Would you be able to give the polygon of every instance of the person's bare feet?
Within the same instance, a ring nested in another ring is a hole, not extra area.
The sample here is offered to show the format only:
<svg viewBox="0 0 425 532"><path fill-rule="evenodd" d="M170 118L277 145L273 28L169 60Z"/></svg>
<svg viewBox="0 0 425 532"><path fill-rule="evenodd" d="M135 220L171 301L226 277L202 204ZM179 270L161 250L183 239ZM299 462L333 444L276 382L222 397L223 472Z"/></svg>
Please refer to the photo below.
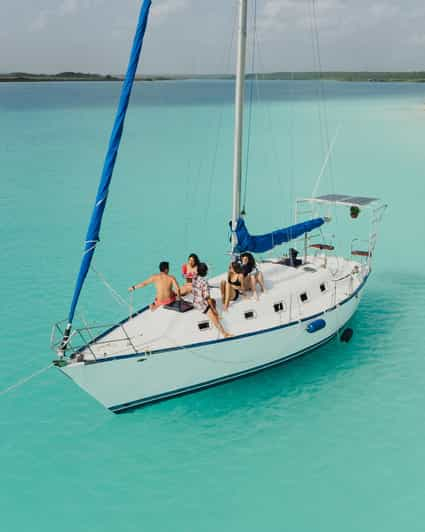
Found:
<svg viewBox="0 0 425 532"><path fill-rule="evenodd" d="M223 333L224 338L230 338L234 336L230 333L226 332Z"/></svg>

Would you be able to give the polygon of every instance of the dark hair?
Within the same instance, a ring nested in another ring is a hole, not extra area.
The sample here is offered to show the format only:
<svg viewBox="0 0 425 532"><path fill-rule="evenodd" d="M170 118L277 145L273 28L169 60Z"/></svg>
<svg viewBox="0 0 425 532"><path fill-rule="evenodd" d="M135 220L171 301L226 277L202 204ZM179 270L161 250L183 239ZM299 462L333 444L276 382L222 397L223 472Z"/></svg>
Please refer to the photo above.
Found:
<svg viewBox="0 0 425 532"><path fill-rule="evenodd" d="M198 255L194 253L192 253L188 256L188 260L190 260L192 258L194 259L195 265L195 266L199 266L200 262Z"/></svg>
<svg viewBox="0 0 425 532"><path fill-rule="evenodd" d="M208 267L205 263L201 262L202 263L199 263L197 267L198 273L198 274L200 277L204 277L207 275L208 271Z"/></svg>
<svg viewBox="0 0 425 532"><path fill-rule="evenodd" d="M160 272L161 272L165 273L169 271L169 262L165 261L161 261L163 262L160 262L159 267Z"/></svg>
<svg viewBox="0 0 425 532"><path fill-rule="evenodd" d="M232 269L233 267L234 272L238 274L242 272L242 267L240 263L236 261L235 261L231 263Z"/></svg>
<svg viewBox="0 0 425 532"><path fill-rule="evenodd" d="M248 266L250 266L252 268L256 267L255 266L255 260L252 254L248 252L241 254L241 258L246 257L247 257L248 261Z"/></svg>

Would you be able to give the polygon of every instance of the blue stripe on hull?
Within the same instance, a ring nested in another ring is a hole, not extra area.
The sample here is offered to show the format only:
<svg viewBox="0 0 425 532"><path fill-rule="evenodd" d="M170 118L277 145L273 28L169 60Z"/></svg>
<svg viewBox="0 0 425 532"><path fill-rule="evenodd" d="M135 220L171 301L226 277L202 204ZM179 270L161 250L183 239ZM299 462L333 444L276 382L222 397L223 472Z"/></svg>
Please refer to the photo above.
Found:
<svg viewBox="0 0 425 532"><path fill-rule="evenodd" d="M126 410L133 409L144 405L169 399L173 397L190 393L207 388L243 377L272 367L287 362L308 352L323 346L337 336L337 331L320 342L293 354L289 355L268 363L224 377L208 381L169 392L113 406L108 409L115 413L120 413Z"/></svg>
<svg viewBox="0 0 425 532"><path fill-rule="evenodd" d="M161 354L173 351L185 350L196 347L201 347L217 343L231 342L236 340L267 333L286 328L298 325L301 322L306 322L324 315L337 309L336 305L321 312L305 317L300 320L266 329L259 330L241 334L233 337L207 341L160 349L150 352L150 356ZM109 363L118 360L129 359L142 356L145 354L144 352L132 353L132 354L112 356L102 359L90 360L85 362L86 365L105 363ZM361 290L365 285L369 275L367 275L359 287L348 297L337 306L341 307L355 297L357 297ZM117 327L114 327L101 335L96 340L100 338L115 329ZM146 307L137 313L138 314L143 312L149 307ZM124 323L129 319L127 318L119 323ZM92 343L89 343L81 349L88 347Z"/></svg>

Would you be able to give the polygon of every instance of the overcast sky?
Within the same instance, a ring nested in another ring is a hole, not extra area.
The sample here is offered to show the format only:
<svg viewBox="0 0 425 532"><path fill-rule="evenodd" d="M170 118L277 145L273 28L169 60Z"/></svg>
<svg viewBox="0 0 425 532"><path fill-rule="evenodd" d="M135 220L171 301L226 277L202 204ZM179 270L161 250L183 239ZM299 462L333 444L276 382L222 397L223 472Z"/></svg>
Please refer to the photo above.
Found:
<svg viewBox="0 0 425 532"><path fill-rule="evenodd" d="M141 0L0 0L0 72L23 71L52 73L66 70L109 73L123 73L125 69ZM425 69L425 0L315 0L322 66L323 70L402 70ZM235 18L236 0L153 0L140 73L215 73L228 71L234 64L228 58ZM312 0L256 0L259 51L255 70L264 71L313 70L317 64L312 45ZM250 0L251 24L255 0Z"/></svg>

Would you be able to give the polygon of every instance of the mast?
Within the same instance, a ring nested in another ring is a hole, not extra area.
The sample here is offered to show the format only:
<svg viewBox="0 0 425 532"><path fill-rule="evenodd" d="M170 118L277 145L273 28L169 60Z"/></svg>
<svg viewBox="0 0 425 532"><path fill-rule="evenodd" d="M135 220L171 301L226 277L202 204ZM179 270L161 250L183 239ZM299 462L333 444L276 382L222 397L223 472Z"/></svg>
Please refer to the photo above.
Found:
<svg viewBox="0 0 425 532"><path fill-rule="evenodd" d="M235 233L236 225L240 215L241 182L242 168L243 142L243 120L244 98L245 73L246 55L247 25L247 0L239 0L239 22L238 41L235 94L235 120L234 143L233 185L232 231L232 249L234 249L237 243L237 238Z"/></svg>

